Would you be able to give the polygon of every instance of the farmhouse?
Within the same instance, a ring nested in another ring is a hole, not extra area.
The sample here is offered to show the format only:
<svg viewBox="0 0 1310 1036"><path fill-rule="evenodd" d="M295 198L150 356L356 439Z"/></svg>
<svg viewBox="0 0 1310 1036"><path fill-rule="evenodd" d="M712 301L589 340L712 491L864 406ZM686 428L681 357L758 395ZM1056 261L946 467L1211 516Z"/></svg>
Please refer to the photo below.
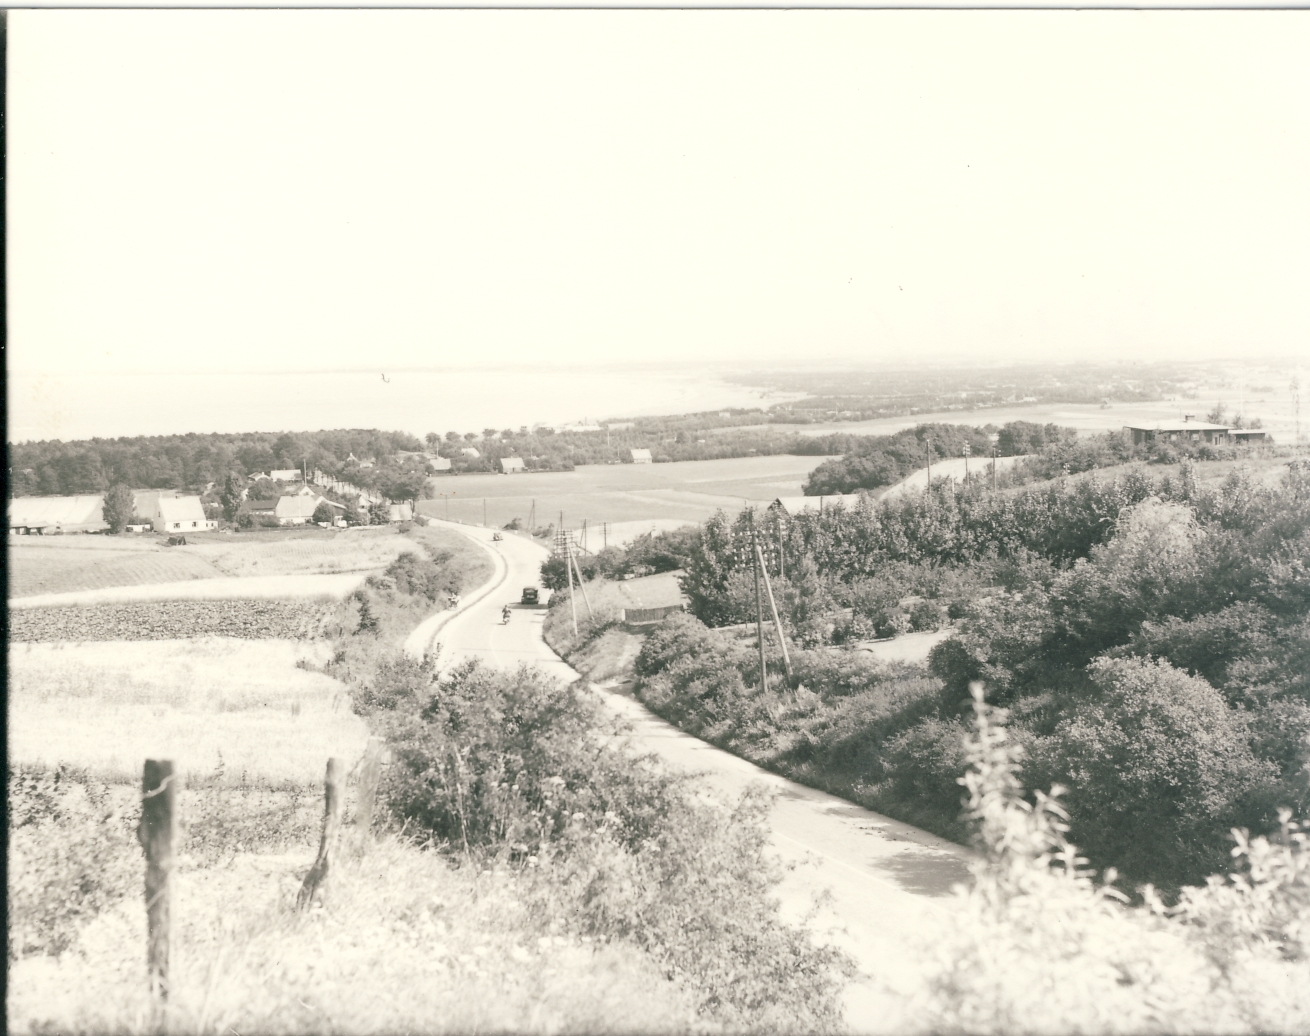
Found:
<svg viewBox="0 0 1310 1036"><path fill-rule="evenodd" d="M136 515L150 523L156 533L196 532L217 529L219 522L206 518L199 496L180 496L170 491L145 491L134 494L134 508Z"/></svg>
<svg viewBox="0 0 1310 1036"><path fill-rule="evenodd" d="M319 505L325 503L344 512L344 505L338 504L316 494L305 495L297 494L296 495L280 497L277 501L273 513L280 525L302 525L312 522L313 516Z"/></svg>
<svg viewBox="0 0 1310 1036"><path fill-rule="evenodd" d="M9 530L10 534L27 535L55 534L77 532L98 532L109 528L103 519L104 498L102 494L62 497L18 497L9 501Z"/></svg>
<svg viewBox="0 0 1310 1036"><path fill-rule="evenodd" d="M502 473L508 474L517 472L520 473L526 471L523 459L519 457L505 457L500 460Z"/></svg>
<svg viewBox="0 0 1310 1036"><path fill-rule="evenodd" d="M1158 424L1153 427L1141 426L1124 426L1124 434L1135 445L1153 442L1182 441L1201 442L1213 444L1228 443L1230 430L1227 426L1192 421L1186 416L1181 423Z"/></svg>
<svg viewBox="0 0 1310 1036"><path fill-rule="evenodd" d="M648 464L653 463L653 458L649 449L641 448L631 448L630 453L631 459L633 464Z"/></svg>

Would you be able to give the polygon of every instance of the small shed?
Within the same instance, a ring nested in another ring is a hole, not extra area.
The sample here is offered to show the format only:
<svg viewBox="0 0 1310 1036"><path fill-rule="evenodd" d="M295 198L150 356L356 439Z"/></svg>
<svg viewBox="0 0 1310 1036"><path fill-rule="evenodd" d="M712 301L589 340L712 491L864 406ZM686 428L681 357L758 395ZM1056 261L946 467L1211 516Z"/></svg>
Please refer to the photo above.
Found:
<svg viewBox="0 0 1310 1036"><path fill-rule="evenodd" d="M428 456L427 461L428 470L432 472L449 472L452 470L451 459L439 456Z"/></svg>
<svg viewBox="0 0 1310 1036"><path fill-rule="evenodd" d="M633 464L647 464L654 463L650 449L644 448L633 448L629 450L631 458Z"/></svg>
<svg viewBox="0 0 1310 1036"><path fill-rule="evenodd" d="M388 520L393 523L413 521L413 509L409 503L391 503L388 509Z"/></svg>
<svg viewBox="0 0 1310 1036"><path fill-rule="evenodd" d="M524 460L519 457L505 457L500 460L502 473L508 474L513 473L521 473L526 470Z"/></svg>

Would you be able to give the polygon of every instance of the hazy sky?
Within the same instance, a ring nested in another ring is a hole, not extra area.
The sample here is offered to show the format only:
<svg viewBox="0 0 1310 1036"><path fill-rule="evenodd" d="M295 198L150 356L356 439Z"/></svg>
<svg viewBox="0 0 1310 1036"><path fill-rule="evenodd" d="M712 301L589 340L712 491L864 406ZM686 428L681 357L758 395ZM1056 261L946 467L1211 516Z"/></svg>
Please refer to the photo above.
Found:
<svg viewBox="0 0 1310 1036"><path fill-rule="evenodd" d="M9 361L14 370L255 370L531 362L908 360L960 355L991 359L1310 354L1310 12L431 12L16 11L9 14Z"/></svg>

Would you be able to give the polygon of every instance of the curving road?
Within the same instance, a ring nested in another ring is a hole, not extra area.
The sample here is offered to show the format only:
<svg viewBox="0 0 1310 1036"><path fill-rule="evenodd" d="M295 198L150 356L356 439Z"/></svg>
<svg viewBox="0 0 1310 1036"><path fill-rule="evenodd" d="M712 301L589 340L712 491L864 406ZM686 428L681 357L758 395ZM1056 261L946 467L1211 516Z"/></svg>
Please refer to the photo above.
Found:
<svg viewBox="0 0 1310 1036"><path fill-rule="evenodd" d="M920 977L911 943L922 943L937 926L950 923L949 888L967 879L968 851L933 835L769 773L748 762L691 737L654 716L632 698L592 684L609 707L629 721L638 749L656 753L672 766L700 774L706 790L733 798L754 780L776 791L777 799L771 816L772 846L790 869L779 891L786 916L799 921L821 895L825 904L809 921L817 934L851 953L865 976L846 990L846 1020L855 1032L894 1032L917 1028L909 1011L910 998L919 987ZM406 649L418 656L437 647L443 665L475 655L499 666L528 662L571 682L580 676L548 648L542 636L544 609L518 606L523 586L538 585L538 571L548 551L526 537L509 534L496 543L487 529L437 521L479 543L494 559L495 572L490 582L465 599L458 610L439 613L417 628L406 641ZM513 603L511 622L503 626L499 615L505 603Z"/></svg>

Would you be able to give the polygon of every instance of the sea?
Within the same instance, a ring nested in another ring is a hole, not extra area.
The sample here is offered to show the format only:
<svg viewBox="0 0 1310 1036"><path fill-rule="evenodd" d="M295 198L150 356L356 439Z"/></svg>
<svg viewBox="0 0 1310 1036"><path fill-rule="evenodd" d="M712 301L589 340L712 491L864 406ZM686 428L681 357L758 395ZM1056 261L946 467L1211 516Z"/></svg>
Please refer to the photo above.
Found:
<svg viewBox="0 0 1310 1036"><path fill-rule="evenodd" d="M545 424L555 427L650 415L688 413L736 407L765 407L797 396L733 382L722 372L640 368L503 367L482 369L187 373L169 372L9 372L7 378L8 442L18 442L221 432L270 432L360 428L407 431L421 438L429 432L472 432Z"/></svg>

